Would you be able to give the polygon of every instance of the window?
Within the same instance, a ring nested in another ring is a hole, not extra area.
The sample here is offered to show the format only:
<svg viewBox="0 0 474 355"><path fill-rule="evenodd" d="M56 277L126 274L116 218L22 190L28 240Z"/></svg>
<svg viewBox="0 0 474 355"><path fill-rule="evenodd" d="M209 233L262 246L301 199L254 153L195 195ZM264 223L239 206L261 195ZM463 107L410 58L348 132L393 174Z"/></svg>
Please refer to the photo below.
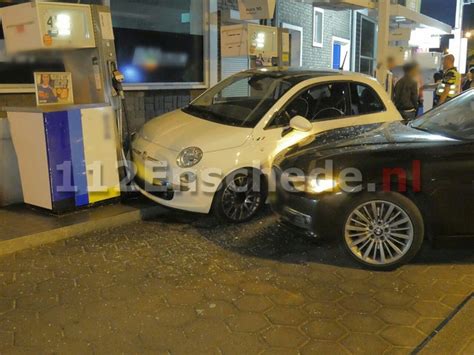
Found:
<svg viewBox="0 0 474 355"><path fill-rule="evenodd" d="M324 15L324 10L316 7L312 10L314 11L313 16L313 46L319 47L323 47Z"/></svg>
<svg viewBox="0 0 474 355"><path fill-rule="evenodd" d="M311 121L325 120L335 118L340 118L347 115L350 107L349 87L348 83L341 82L319 85L306 89L295 97L277 117L287 117L288 120L298 115L302 116Z"/></svg>
<svg viewBox="0 0 474 355"><path fill-rule="evenodd" d="M355 54L357 59L355 65L355 70L368 75L374 75L375 64L376 32L376 25L373 20L357 12L356 31L356 52Z"/></svg>
<svg viewBox="0 0 474 355"><path fill-rule="evenodd" d="M373 89L368 86L364 84L358 83L351 83L351 115L362 115L375 113L385 111L385 108L380 98Z"/></svg>
<svg viewBox="0 0 474 355"><path fill-rule="evenodd" d="M111 7L119 68L125 76L125 83L129 84L138 83L153 84L162 83L184 83L201 84L205 83L204 56L204 0L161 0L147 1L125 0L111 0Z"/></svg>

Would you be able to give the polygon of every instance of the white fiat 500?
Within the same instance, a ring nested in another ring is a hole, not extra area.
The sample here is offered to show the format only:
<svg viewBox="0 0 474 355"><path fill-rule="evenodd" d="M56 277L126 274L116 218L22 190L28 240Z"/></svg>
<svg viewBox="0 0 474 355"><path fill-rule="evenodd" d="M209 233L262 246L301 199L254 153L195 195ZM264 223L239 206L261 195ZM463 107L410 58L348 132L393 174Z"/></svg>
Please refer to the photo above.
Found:
<svg viewBox="0 0 474 355"><path fill-rule="evenodd" d="M205 92L186 107L148 121L133 139L132 154L136 169L134 183L141 193L156 202L168 207L207 214L212 210L221 219L233 222L243 222L253 217L265 202L268 189L267 176L275 155L309 136L337 128L398 120L402 118L382 88L373 78L355 73L332 71L293 70L286 68L270 68L247 71L237 74L223 81Z"/></svg>

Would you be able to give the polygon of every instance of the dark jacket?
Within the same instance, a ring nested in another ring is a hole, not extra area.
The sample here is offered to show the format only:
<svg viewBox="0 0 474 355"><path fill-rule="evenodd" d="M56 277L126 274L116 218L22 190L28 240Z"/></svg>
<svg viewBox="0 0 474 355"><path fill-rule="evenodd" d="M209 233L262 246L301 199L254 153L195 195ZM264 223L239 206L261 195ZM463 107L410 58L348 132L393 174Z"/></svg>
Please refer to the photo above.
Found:
<svg viewBox="0 0 474 355"><path fill-rule="evenodd" d="M393 100L395 105L399 111L407 111L415 109L415 111L418 107L418 83L411 78L405 75L396 84L394 90L393 96Z"/></svg>
<svg viewBox="0 0 474 355"><path fill-rule="evenodd" d="M466 79L462 86L462 89L461 89L463 92L468 90L474 87L473 84L473 80Z"/></svg>

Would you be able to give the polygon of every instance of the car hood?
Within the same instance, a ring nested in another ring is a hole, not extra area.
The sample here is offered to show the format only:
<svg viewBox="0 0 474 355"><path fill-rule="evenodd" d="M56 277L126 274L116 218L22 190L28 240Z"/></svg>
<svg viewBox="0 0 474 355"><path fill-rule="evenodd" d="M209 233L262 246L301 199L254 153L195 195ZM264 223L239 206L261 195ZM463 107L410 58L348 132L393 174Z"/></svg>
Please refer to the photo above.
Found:
<svg viewBox="0 0 474 355"><path fill-rule="evenodd" d="M204 152L210 152L238 147L244 144L247 139L251 136L253 130L249 128L234 127L216 123L187 114L181 110L178 110L155 118L146 123L139 134L145 139L168 149L173 150L178 152L187 147L198 147Z"/></svg>
<svg viewBox="0 0 474 355"><path fill-rule="evenodd" d="M311 156L318 159L327 157L346 152L365 151L365 152L378 151L385 149L400 149L413 147L456 142L456 140L447 137L426 132L415 129L400 122L390 122L390 123L348 127L329 131L309 138L290 148L285 152L276 158L276 162L280 162L286 158L298 159L300 157Z"/></svg>

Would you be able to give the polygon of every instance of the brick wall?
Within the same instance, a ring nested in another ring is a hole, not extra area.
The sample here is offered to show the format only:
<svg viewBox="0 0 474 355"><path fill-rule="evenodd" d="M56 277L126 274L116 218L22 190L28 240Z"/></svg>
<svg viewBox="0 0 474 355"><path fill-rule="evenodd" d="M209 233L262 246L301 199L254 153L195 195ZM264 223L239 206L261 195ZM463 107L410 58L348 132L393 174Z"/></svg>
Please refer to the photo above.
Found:
<svg viewBox="0 0 474 355"><path fill-rule="evenodd" d="M332 37L334 36L350 40L351 34L350 11L335 11L324 9L324 14L323 47L313 47L313 5L304 3L298 3L292 0L279 0L277 4L278 8L278 20L280 27L283 22L303 28L303 66L318 68L331 68L332 42Z"/></svg>
<svg viewBox="0 0 474 355"><path fill-rule="evenodd" d="M191 101L192 97L196 95L199 91L181 90L164 90L162 91L132 91L126 92L126 103L127 113L131 131L135 131L148 120L152 118L185 106Z"/></svg>

